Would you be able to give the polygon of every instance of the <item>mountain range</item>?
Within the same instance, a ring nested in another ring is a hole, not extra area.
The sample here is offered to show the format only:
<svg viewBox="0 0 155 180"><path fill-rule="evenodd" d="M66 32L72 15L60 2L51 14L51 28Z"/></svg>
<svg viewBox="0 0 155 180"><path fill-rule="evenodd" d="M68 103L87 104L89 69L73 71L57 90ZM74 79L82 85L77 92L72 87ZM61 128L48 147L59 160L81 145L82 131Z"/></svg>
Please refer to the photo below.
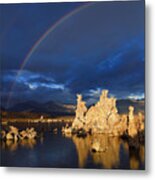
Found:
<svg viewBox="0 0 155 180"><path fill-rule="evenodd" d="M28 102L19 103L7 109L3 107L1 107L1 111L4 111L8 113L16 113L18 117L18 114L25 114L23 115L30 114L28 115L34 114L51 116L66 115L74 115L75 113L76 106L71 104L61 104L50 101L45 103L41 103L34 101L26 101ZM144 99L140 100L124 99L119 99L121 100L117 100L116 104L118 109L118 111L120 114L124 113L128 113L128 107L130 106L134 106L135 108L135 113L140 112L144 112L145 107L145 103Z"/></svg>

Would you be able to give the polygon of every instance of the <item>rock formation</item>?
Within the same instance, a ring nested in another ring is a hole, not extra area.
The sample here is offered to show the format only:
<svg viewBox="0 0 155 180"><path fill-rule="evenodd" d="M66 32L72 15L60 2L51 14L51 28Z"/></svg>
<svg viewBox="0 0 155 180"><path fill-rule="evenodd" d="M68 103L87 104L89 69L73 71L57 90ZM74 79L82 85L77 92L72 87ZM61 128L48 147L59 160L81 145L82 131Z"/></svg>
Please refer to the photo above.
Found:
<svg viewBox="0 0 155 180"><path fill-rule="evenodd" d="M130 106L129 107L129 116L128 114L129 121L128 132L129 136L134 137L137 133L136 122L134 116L134 107Z"/></svg>
<svg viewBox="0 0 155 180"><path fill-rule="evenodd" d="M96 132L112 133L114 125L118 123L120 118L116 107L116 99L114 98L108 98L108 92L106 89L104 92L103 90L99 100L96 104L97 105L93 106L87 111L86 116L86 127L92 131L93 133Z"/></svg>
<svg viewBox="0 0 155 180"><path fill-rule="evenodd" d="M12 126L8 127L10 128L10 130L6 135L6 139L8 140L12 140L13 138L16 142L19 138L19 131L16 127Z"/></svg>
<svg viewBox="0 0 155 180"><path fill-rule="evenodd" d="M138 133L139 132L145 131L144 130L144 115L143 117L142 113L139 112L137 116L134 115L134 107L130 106L129 107L129 112L128 119L129 117L128 131L128 135L132 137L135 137Z"/></svg>
<svg viewBox="0 0 155 180"><path fill-rule="evenodd" d="M75 129L79 129L83 128L83 124L84 125L86 121L85 114L87 112L87 108L84 101L82 101L82 95L79 95L78 93L77 98L77 103L76 116L72 125L72 128Z"/></svg>
<svg viewBox="0 0 155 180"><path fill-rule="evenodd" d="M123 131L123 129L124 128L120 127L120 121L122 124L126 122L125 120L121 122L120 115L119 116L118 111L116 107L116 99L112 97L113 98L109 98L108 96L108 92L107 90L103 90L99 100L94 106L91 106L87 111L87 108L84 101L82 101L82 95L77 95L77 103L76 116L74 120L72 125L72 129L76 130L83 129L87 132L98 133L106 133L115 135L119 135L121 132L118 131Z"/></svg>
<svg viewBox="0 0 155 180"><path fill-rule="evenodd" d="M1 139L4 139L6 135L6 133L3 129L1 132Z"/></svg>
<svg viewBox="0 0 155 180"><path fill-rule="evenodd" d="M144 117L140 112L137 117L134 114L134 107L130 106L129 107L129 111L128 115L122 115L118 114L118 111L116 105L116 98L110 97L109 99L108 94L108 90L103 90L100 97L98 102L94 105L87 109L86 104L82 99L82 95L77 94L77 102L76 115L71 127L69 127L63 128L63 132L70 133L75 133L79 135L81 134L88 133L102 133L107 134L110 136L120 136L124 134L128 133L129 136L134 137L141 131L144 131Z"/></svg>
<svg viewBox="0 0 155 180"><path fill-rule="evenodd" d="M27 129L20 132L20 135L21 139L32 139L36 138L37 134L37 132L33 129L35 128L27 128Z"/></svg>
<svg viewBox="0 0 155 180"><path fill-rule="evenodd" d="M137 125L138 123L137 127L138 126L137 128L139 132L140 132L144 131L145 127L144 122L144 118L143 114L139 112L138 114Z"/></svg>
<svg viewBox="0 0 155 180"><path fill-rule="evenodd" d="M1 132L1 138L5 140L11 140L16 141L24 139L33 139L37 137L37 132L33 129L35 128L28 128L25 130L23 130L19 132L18 128L14 127L15 126L10 126L9 129L11 129L7 132L3 130Z"/></svg>

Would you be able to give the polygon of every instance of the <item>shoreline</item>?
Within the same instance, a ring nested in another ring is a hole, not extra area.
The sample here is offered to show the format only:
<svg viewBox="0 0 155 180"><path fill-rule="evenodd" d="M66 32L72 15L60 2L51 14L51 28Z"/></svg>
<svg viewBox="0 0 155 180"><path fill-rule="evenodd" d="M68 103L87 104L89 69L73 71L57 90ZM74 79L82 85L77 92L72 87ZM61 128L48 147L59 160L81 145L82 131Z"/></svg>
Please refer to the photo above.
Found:
<svg viewBox="0 0 155 180"><path fill-rule="evenodd" d="M74 118L74 116L59 116L61 117L49 118L42 119L38 118L2 118L1 121L1 125L7 125L9 123L51 123L64 122L68 123L69 122L73 122Z"/></svg>

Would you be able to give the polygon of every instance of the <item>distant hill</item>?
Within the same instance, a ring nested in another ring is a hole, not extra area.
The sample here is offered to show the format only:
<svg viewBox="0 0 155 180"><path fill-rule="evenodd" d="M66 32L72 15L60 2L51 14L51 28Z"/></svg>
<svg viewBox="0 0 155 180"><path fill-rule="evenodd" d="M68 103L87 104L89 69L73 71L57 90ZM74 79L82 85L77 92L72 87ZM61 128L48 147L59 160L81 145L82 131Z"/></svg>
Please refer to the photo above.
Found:
<svg viewBox="0 0 155 180"><path fill-rule="evenodd" d="M42 115L45 117L51 117L69 115L74 115L75 113L76 106L71 104L61 104L51 101L44 103L40 103L33 101L29 101L25 102L16 104L10 108L6 109L2 107L1 106L2 117L17 117L15 118L22 117L27 117L34 118L39 117ZM135 108L135 113L140 112L144 112L145 105L144 104L145 101L143 100L138 100L124 99L120 99L122 100L117 100L116 104L118 109L119 114L128 113L128 107L130 106L134 106Z"/></svg>
<svg viewBox="0 0 155 180"><path fill-rule="evenodd" d="M52 101L51 101L44 103L40 103L33 101L29 101L25 102L16 104L13 106L7 109L1 109L3 112L4 110L8 113L12 115L10 116L23 116L25 117L27 115L31 117L31 116L35 116L34 117L43 115L48 117L62 115L73 115L75 111L75 107L74 105L66 104L59 104Z"/></svg>
<svg viewBox="0 0 155 180"><path fill-rule="evenodd" d="M7 111L12 112L30 112L34 110L34 109L39 110L41 110L42 104L34 101L29 101L25 102L16 104L13 106L7 109Z"/></svg>
<svg viewBox="0 0 155 180"><path fill-rule="evenodd" d="M144 99L140 100L126 99L119 99L121 100L117 100L116 103L118 110L118 111L120 114L124 113L128 113L128 107L130 106L134 106L135 110L135 113L140 112L144 113L145 109L145 101Z"/></svg>

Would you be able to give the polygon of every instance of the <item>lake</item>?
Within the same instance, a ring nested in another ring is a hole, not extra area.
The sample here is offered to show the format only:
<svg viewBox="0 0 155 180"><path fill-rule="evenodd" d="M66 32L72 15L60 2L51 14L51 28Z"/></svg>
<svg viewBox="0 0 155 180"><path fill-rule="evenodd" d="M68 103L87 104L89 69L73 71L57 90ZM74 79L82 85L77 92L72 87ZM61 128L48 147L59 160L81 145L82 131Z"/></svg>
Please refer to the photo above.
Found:
<svg viewBox="0 0 155 180"><path fill-rule="evenodd" d="M66 123L42 123L38 124L34 123L26 124L28 123L13 123L11 124L17 127L21 130L27 127L33 127L40 133L40 137L36 139L30 140L22 140L17 142L9 141L1 141L1 162L2 166L19 167L42 167L65 168L84 168L107 169L145 169L145 149L143 144L139 144L137 148L130 148L128 142L118 137L109 137L105 135L101 134L95 135L90 135L85 138L80 138L76 136L70 136L66 137L61 133L61 129ZM103 152L97 153L91 151L91 143L94 139L99 141L105 150ZM56 128L58 128L58 132L52 131Z"/></svg>

